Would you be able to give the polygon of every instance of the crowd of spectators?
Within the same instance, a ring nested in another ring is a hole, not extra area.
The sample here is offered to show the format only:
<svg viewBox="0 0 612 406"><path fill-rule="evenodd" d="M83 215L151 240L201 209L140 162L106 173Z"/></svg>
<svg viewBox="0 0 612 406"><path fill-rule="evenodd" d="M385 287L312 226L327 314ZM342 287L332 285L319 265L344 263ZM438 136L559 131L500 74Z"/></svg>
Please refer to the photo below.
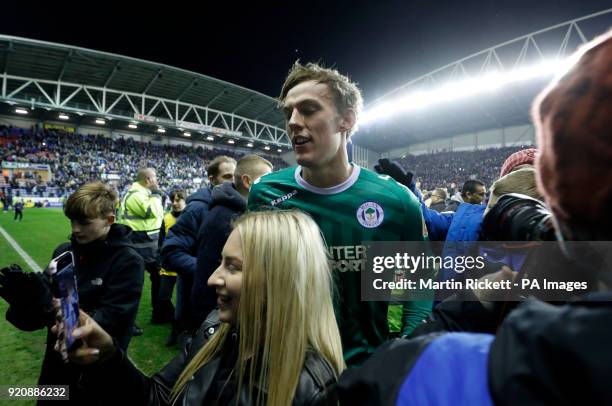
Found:
<svg viewBox="0 0 612 406"><path fill-rule="evenodd" d="M161 145L136 141L132 139L114 139L100 135L87 135L32 128L28 129L0 126L0 161L39 164L46 164L50 166L51 178L46 182L40 177L26 170L19 179L5 177L0 183L0 187L5 193L59 197L68 195L84 183L97 180L110 180L121 194L126 191L133 180L138 169L144 167L152 167L156 169L162 190L181 188L191 191L200 187L207 177L206 167L214 157L223 154L239 159L244 154L236 150L216 148L212 149L199 147L195 148L183 145ZM288 166L280 157L265 156L278 169Z"/></svg>
<svg viewBox="0 0 612 406"><path fill-rule="evenodd" d="M476 179L482 181L488 188L499 176L501 167L505 159L514 152L524 149L524 146L514 146L510 147L482 149L469 151L438 152L419 155L408 155L398 160L402 167L414 173L421 189L430 191L438 187L447 189L452 193L468 179Z"/></svg>
<svg viewBox="0 0 612 406"><path fill-rule="evenodd" d="M45 130L0 126L0 161L23 162L37 164L49 164L52 177L48 182L26 170L20 179L0 178L0 188L6 193L64 197L86 182L101 179L111 180L121 194L125 192L140 167L156 167L162 189L182 188L191 191L196 190L207 177L205 168L215 156L222 154L239 159L243 154L235 150L217 148L213 149L180 145L160 145L121 138L114 139L99 135L87 135ZM523 148L523 145L467 151L446 151L417 155L407 155L398 160L403 167L414 172L422 190L432 190L437 187L444 188L452 194L468 179L477 179L489 186L496 180L503 162L507 156ZM274 164L275 170L288 166L280 157L266 156Z"/></svg>

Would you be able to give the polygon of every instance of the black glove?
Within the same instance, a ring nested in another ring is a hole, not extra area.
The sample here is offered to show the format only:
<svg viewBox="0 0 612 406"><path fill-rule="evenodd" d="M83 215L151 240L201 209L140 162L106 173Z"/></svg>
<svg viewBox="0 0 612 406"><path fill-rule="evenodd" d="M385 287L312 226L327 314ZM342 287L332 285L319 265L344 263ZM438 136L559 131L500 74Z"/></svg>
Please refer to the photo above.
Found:
<svg viewBox="0 0 612 406"><path fill-rule="evenodd" d="M19 265L13 264L8 267L0 269L0 297L4 298L10 305L23 306L46 306L49 304L51 297L48 284L44 283L42 274L31 272L24 272Z"/></svg>
<svg viewBox="0 0 612 406"><path fill-rule="evenodd" d="M409 171L405 171L400 165L395 162L388 161L389 159L384 158L378 160L379 164L374 167L377 173L384 174L389 176L398 182L410 188L413 182L414 177L414 173Z"/></svg>

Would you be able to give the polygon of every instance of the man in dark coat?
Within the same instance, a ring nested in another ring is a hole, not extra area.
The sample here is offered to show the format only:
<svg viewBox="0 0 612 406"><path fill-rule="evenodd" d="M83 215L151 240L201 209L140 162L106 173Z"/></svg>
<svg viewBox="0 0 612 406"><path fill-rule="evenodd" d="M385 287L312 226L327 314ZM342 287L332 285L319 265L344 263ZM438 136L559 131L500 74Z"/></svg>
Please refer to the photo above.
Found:
<svg viewBox="0 0 612 406"><path fill-rule="evenodd" d="M239 160L237 165L233 183L224 183L214 188L212 194L213 198L209 212L198 233L198 242L199 246L196 271L191 296L191 302L194 318L191 330L200 326L208 314L216 308L216 298L215 289L208 286L207 281L214 271L220 264L221 254L224 245L231 231L231 221L246 210L246 202L251 185L262 176L272 171L272 164L267 160L256 155L247 155Z"/></svg>
<svg viewBox="0 0 612 406"><path fill-rule="evenodd" d="M166 269L171 269L179 274L193 274L195 270L197 245L196 240L198 231L209 210L209 206L212 200L211 192L212 188L226 181L232 182L236 166L236 162L233 158L221 155L215 158L207 168L209 180L211 187L206 186L198 190L187 198L187 205L181 216L173 227L169 230L162 247L162 264Z"/></svg>
<svg viewBox="0 0 612 406"><path fill-rule="evenodd" d="M174 226L169 230L161 249L161 262L163 267L177 273L177 300L188 298L191 291L196 265L196 259L198 246L197 241L197 233L207 215L212 198L211 188L207 186L198 190L187 199L187 206ZM218 185L226 181L232 182L237 162L231 157L220 155L215 158L206 169L211 187ZM183 308L177 318L178 323L189 324L192 317L188 308ZM168 320L158 320L163 323Z"/></svg>

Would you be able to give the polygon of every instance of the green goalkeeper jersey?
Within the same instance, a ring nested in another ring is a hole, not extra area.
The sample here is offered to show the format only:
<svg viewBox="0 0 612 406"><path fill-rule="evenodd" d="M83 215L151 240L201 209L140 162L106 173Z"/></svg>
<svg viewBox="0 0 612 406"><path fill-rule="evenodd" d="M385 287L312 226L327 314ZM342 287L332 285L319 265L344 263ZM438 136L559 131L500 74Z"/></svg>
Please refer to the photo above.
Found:
<svg viewBox="0 0 612 406"><path fill-rule="evenodd" d="M341 184L330 188L320 188L310 185L301 177L301 166L289 168L263 176L252 187L249 194L248 206L251 210L270 206L282 209L298 209L307 213L315 220L322 232L328 247L335 284L335 311L342 339L345 360L348 366L360 364L381 344L388 338L389 329L387 319L388 302L361 302L361 272L366 270L365 241L424 241L426 233L419 203L415 196L405 187L386 175L380 175L353 164L353 170L349 178ZM403 309L402 332L407 334L431 312L431 301L406 302Z"/></svg>

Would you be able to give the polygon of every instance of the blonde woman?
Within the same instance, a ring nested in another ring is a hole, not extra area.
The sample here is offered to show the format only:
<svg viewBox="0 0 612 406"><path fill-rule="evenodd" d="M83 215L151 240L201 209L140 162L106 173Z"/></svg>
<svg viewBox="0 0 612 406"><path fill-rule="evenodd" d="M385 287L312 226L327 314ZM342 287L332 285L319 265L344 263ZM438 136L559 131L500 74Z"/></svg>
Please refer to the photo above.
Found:
<svg viewBox="0 0 612 406"><path fill-rule="evenodd" d="M80 315L82 326L75 332L86 344L71 354L72 362L91 365L85 369L83 382L107 401L154 405L176 404L183 405L265 405L269 406L310 405L319 402L344 368L340 337L332 307L331 278L324 245L318 226L306 215L296 211L272 211L246 214L238 220L223 249L221 264L207 282L217 291L219 309L208 316L189 346L151 379L140 372L112 341L110 336L85 314Z"/></svg>

